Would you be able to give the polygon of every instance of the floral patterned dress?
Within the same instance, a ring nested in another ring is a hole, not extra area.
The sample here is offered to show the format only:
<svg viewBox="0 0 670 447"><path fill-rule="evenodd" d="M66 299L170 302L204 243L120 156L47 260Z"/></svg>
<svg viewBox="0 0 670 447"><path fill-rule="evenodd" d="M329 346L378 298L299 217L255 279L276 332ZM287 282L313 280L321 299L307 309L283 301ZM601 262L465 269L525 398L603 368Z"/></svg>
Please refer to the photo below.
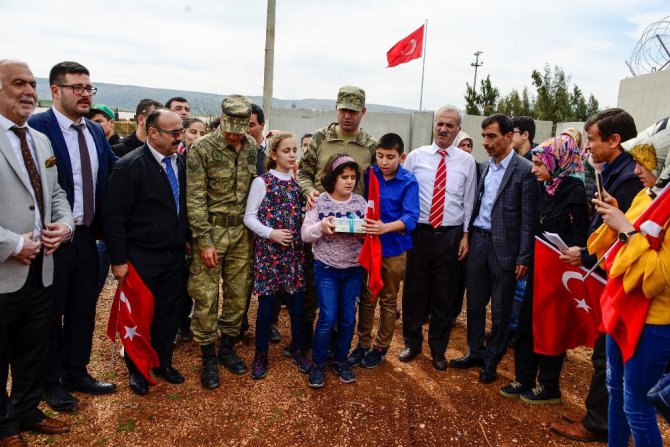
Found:
<svg viewBox="0 0 670 447"><path fill-rule="evenodd" d="M281 288L288 294L304 291L305 285L304 262L304 250L300 235L302 221L300 195L299 186L294 179L282 180L267 172L261 176L266 183L266 193L259 207L258 218L260 222L273 229L289 229L292 234L292 241L287 247L269 239L257 238L254 245L255 269L253 292L258 295L268 295L277 293Z"/></svg>

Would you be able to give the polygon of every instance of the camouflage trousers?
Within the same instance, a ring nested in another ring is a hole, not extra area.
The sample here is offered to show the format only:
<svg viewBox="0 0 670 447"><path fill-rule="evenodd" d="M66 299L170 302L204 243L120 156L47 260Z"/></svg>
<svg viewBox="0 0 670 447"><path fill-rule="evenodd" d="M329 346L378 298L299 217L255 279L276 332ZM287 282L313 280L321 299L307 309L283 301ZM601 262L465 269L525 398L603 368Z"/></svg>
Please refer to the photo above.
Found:
<svg viewBox="0 0 670 447"><path fill-rule="evenodd" d="M190 277L188 283L188 293L194 301L194 308L191 326L195 341L202 346L215 342L217 338L217 327L219 288L220 279L223 278L222 308L221 315L218 319L218 327L221 333L234 337L239 334L247 297L251 288L251 251L249 230L243 225L231 227L213 227L212 238L219 260L217 267L209 268L204 265L199 255L200 249L196 242L193 246L194 257L190 269Z"/></svg>

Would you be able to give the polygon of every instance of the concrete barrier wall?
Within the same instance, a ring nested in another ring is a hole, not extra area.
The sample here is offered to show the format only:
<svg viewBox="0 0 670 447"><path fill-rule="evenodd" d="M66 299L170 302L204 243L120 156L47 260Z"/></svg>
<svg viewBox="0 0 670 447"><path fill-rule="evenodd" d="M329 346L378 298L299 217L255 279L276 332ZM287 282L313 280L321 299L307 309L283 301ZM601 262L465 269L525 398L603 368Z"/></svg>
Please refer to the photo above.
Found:
<svg viewBox="0 0 670 447"><path fill-rule="evenodd" d="M634 117L637 129L640 130L647 128L661 119L670 116L670 69L665 69L661 71L625 79L619 82L618 107L624 109Z"/></svg>

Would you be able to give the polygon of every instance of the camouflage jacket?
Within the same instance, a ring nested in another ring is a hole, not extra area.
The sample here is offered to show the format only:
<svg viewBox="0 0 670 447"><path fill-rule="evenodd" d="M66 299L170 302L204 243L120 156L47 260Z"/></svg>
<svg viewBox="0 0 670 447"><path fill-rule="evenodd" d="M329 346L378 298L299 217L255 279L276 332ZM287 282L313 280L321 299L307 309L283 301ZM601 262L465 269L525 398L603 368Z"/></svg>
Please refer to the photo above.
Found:
<svg viewBox="0 0 670 447"><path fill-rule="evenodd" d="M257 147L253 138L245 133L239 153L228 143L219 129L192 143L187 161L187 210L193 238L199 244L200 249L213 247L210 216L243 216L251 183L256 176L256 155Z"/></svg>
<svg viewBox="0 0 670 447"><path fill-rule="evenodd" d="M353 141L346 143L338 137L336 130L337 123L333 123L327 127L317 130L314 134L308 148L302 158L297 178L300 186L301 194L305 197L315 190L320 192L324 191L321 180L326 162L333 154L340 153L349 155L358 163L360 172L360 180L354 191L362 196L364 192L363 173L370 165L377 143L372 137L361 128L359 133Z"/></svg>

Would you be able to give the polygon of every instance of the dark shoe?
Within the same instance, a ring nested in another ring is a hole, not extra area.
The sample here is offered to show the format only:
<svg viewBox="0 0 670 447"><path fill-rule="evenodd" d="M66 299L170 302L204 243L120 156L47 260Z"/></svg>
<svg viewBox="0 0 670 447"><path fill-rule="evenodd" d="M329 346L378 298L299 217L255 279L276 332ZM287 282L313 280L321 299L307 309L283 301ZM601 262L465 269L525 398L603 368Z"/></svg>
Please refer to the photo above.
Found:
<svg viewBox="0 0 670 447"><path fill-rule="evenodd" d="M359 366L367 350L360 345L356 345L358 346L351 352L346 360L347 365L351 367Z"/></svg>
<svg viewBox="0 0 670 447"><path fill-rule="evenodd" d="M384 360L388 349L374 348L365 353L361 362L361 366L365 368L371 369L376 367L380 365Z"/></svg>
<svg viewBox="0 0 670 447"><path fill-rule="evenodd" d="M474 367L483 367L484 365L483 359L474 357L468 353L464 356L460 358L456 359L452 359L450 362L450 366L459 369L466 369Z"/></svg>
<svg viewBox="0 0 670 447"><path fill-rule="evenodd" d="M562 400L560 391L549 391L541 384L533 388L522 393L521 394L520 399L526 403L535 404L560 404Z"/></svg>
<svg viewBox="0 0 670 447"><path fill-rule="evenodd" d="M556 422L551 424L551 430L559 435L573 440L582 442L607 441L607 436L600 436L586 429L581 422L571 423Z"/></svg>
<svg viewBox="0 0 670 447"><path fill-rule="evenodd" d="M268 359L266 351L265 353L256 353L252 364L251 371L251 377L254 379L260 379L264 378L267 374Z"/></svg>
<svg viewBox="0 0 670 447"><path fill-rule="evenodd" d="M519 397L522 393L531 389L531 387L523 384L515 380L509 384L501 388L499 392L502 396L510 398L515 398Z"/></svg>
<svg viewBox="0 0 670 447"><path fill-rule="evenodd" d="M145 377L141 374L132 361L126 356L124 358L129 374L129 386L134 393L138 395L146 395L149 390L149 386L148 382Z"/></svg>
<svg viewBox="0 0 670 447"><path fill-rule="evenodd" d="M479 381L482 383L489 384L494 382L497 378L497 373L495 367L491 367L483 366L479 374Z"/></svg>
<svg viewBox="0 0 670 447"><path fill-rule="evenodd" d="M223 334L221 337L221 344L217 360L227 369L236 374L242 374L248 371L245 363L237 354L234 348L234 337Z"/></svg>
<svg viewBox="0 0 670 447"><path fill-rule="evenodd" d="M0 438L0 447L27 447L28 445L22 437L21 434L15 434L7 437Z"/></svg>
<svg viewBox="0 0 670 447"><path fill-rule="evenodd" d="M647 399L668 422L670 422L670 375L665 375L647 392Z"/></svg>
<svg viewBox="0 0 670 447"><path fill-rule="evenodd" d="M169 383L174 384L179 384L184 383L185 379L176 369L170 366L171 367L159 368L154 368L153 371L154 375L162 378Z"/></svg>
<svg viewBox="0 0 670 447"><path fill-rule="evenodd" d="M31 426L27 427L27 429L40 433L49 435L60 434L70 432L70 426L64 422L50 417L45 417L45 418Z"/></svg>
<svg viewBox="0 0 670 447"><path fill-rule="evenodd" d="M53 410L61 412L69 412L74 411L78 403L78 399L73 396L62 387L61 384L53 384L47 385L44 396L44 399Z"/></svg>
<svg viewBox="0 0 670 447"><path fill-rule="evenodd" d="M432 364L435 369L439 371L445 371L447 368L447 363L446 359L444 355L434 355L432 359Z"/></svg>
<svg viewBox="0 0 670 447"><path fill-rule="evenodd" d="M66 389L70 391L76 391L94 395L99 395L113 393L116 389L116 385L110 382L98 380L95 379L87 373L80 377L75 379L68 378L64 378L60 381Z"/></svg>
<svg viewBox="0 0 670 447"><path fill-rule="evenodd" d="M313 388L320 388L324 386L325 380L325 376L324 372L325 368L325 365L318 365L314 364L310 370L308 382L309 386Z"/></svg>
<svg viewBox="0 0 670 447"><path fill-rule="evenodd" d="M572 423L580 422L584 419L585 415L584 414L572 413L563 413L565 414L561 415L561 419L567 422Z"/></svg>
<svg viewBox="0 0 670 447"><path fill-rule="evenodd" d="M401 362L409 362L418 356L421 352L421 348L416 348L406 347L400 352L398 357Z"/></svg>
<svg viewBox="0 0 670 447"><path fill-rule="evenodd" d="M284 347L282 351L282 354L286 357L292 357L292 344L290 343Z"/></svg>
<svg viewBox="0 0 670 447"><path fill-rule="evenodd" d="M309 358L304 351L293 351L292 355L292 359L294 363L298 366L299 371L303 373L309 373L312 366L312 364Z"/></svg>
<svg viewBox="0 0 670 447"><path fill-rule="evenodd" d="M175 339L175 343L192 341L193 339L193 335L189 328L186 327L182 328L180 327L177 332Z"/></svg>
<svg viewBox="0 0 670 447"><path fill-rule="evenodd" d="M281 342L282 338L276 326L271 326L271 330L270 334L269 341L273 343L277 343Z"/></svg>
<svg viewBox="0 0 670 447"><path fill-rule="evenodd" d="M345 362L333 362L332 367L334 372L339 376L340 380L344 383L352 383L356 381L356 377L355 374L349 365Z"/></svg>
<svg viewBox="0 0 670 447"><path fill-rule="evenodd" d="M217 359L216 360L214 344L210 342L210 344L201 346L202 356L202 366L200 378L202 386L207 389L217 388L220 384L219 379Z"/></svg>

